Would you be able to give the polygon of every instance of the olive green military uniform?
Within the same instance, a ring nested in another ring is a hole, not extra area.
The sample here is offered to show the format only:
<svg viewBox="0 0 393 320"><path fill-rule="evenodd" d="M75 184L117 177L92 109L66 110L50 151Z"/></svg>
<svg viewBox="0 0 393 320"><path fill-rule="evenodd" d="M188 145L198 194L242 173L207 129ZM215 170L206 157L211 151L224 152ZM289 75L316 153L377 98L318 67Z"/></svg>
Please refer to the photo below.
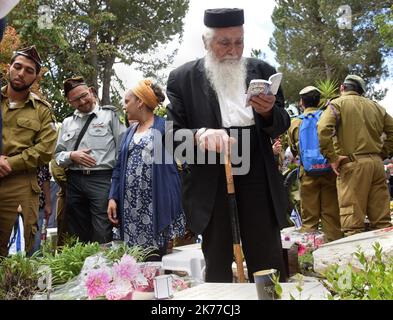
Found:
<svg viewBox="0 0 393 320"><path fill-rule="evenodd" d="M40 191L37 180L37 167L47 163L51 160L57 138L57 134L54 125L54 119L49 104L41 99L37 95L30 93L25 103L11 105L7 96L7 87L3 87L2 91L1 108L3 124L2 135L2 153L7 159L13 171L7 176L0 179L0 256L5 256L9 253L7 247L13 226L17 217L17 207L21 203L24 221L26 252L30 251L34 241L34 235L37 230L38 210L39 204L38 199Z"/></svg>
<svg viewBox="0 0 393 320"><path fill-rule="evenodd" d="M336 176L334 172L328 173L318 176L308 176L301 164L299 176L300 180L300 195L301 205L302 227L303 231L314 231L318 230L319 222L321 221L323 231L327 241L332 241L340 238L344 235L341 230L336 183ZM288 131L289 142L291 150L294 156L299 155L299 130L302 120L298 118L294 118ZM311 107L305 109L304 114L308 114L314 112L319 109Z"/></svg>
<svg viewBox="0 0 393 320"><path fill-rule="evenodd" d="M348 156L349 160L342 160L340 168L340 174L337 179L338 197L340 209L341 226L346 236L366 230L364 222L367 214L370 221L370 229L378 229L390 226L389 194L382 159L393 152L393 118L379 105L353 91L343 92L340 98L332 100L331 104L322 115L318 124L318 132L321 151L331 163L335 162L339 155ZM333 147L332 137L337 134L337 145ZM383 143L381 136L386 133L386 138Z"/></svg>

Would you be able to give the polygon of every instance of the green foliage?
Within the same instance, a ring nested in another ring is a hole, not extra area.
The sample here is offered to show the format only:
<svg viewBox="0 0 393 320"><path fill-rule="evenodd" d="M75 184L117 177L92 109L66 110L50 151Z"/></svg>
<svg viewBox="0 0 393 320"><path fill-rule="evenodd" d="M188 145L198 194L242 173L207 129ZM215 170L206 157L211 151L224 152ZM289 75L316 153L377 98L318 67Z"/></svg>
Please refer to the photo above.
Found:
<svg viewBox="0 0 393 320"><path fill-rule="evenodd" d="M289 164L288 165L288 169L291 171L297 168L298 166L299 168L299 165L295 163L291 163Z"/></svg>
<svg viewBox="0 0 393 320"><path fill-rule="evenodd" d="M312 252L307 252L300 256L298 256L298 259L300 271L303 275L309 274L310 272L313 273L313 262L314 264Z"/></svg>
<svg viewBox="0 0 393 320"><path fill-rule="evenodd" d="M318 88L321 92L321 98L319 106L321 108L325 107L328 100L330 100L335 97L339 96L338 88L339 90L339 84L337 80L333 79L329 79L325 80L317 81L317 86Z"/></svg>
<svg viewBox="0 0 393 320"><path fill-rule="evenodd" d="M296 286L295 288L298 293L297 299L300 300L302 299L301 295L303 291L304 281L303 275L299 274L298 274L295 276L296 280ZM290 296L290 300L296 300L296 299L291 292Z"/></svg>
<svg viewBox="0 0 393 320"><path fill-rule="evenodd" d="M386 261L383 260L382 248L378 242L373 246L375 254L372 259L367 259L362 251L358 250L355 254L362 267L358 270L349 265L344 268L340 268L336 265L330 267L326 272L325 276L327 280L326 286L331 293L331 299L350 299L373 300L393 300L393 259L391 258Z"/></svg>
<svg viewBox="0 0 393 320"><path fill-rule="evenodd" d="M254 58L257 58L262 60L266 60L266 54L260 49L251 49L251 51L250 56Z"/></svg>
<svg viewBox="0 0 393 320"><path fill-rule="evenodd" d="M183 20L189 4L189 0L145 0L141 1L127 0L21 0L19 4L9 15L9 22L17 31L22 39L23 45L35 44L42 57L45 66L49 70L48 76L43 79L41 86L44 94L52 105L58 120L62 121L71 110L62 94L62 84L65 79L71 76L80 75L84 76L88 83L97 87L102 86L102 104L114 104L121 107L117 88L122 85L115 76L114 63L132 64L143 71L145 77L150 76L156 77L157 72L168 65L172 60L174 52L169 50L156 50L176 37L180 39L183 31ZM38 5L47 5L52 9L53 17L53 25L46 29L39 29L40 17L38 13ZM157 60L156 52L165 52L164 56Z"/></svg>
<svg viewBox="0 0 393 320"><path fill-rule="evenodd" d="M86 244L79 242L72 244L67 244L63 246L60 250L53 254L52 252L43 252L43 257L38 259L39 263L43 265L47 265L51 268L53 277L52 280L53 285L57 285L62 284L66 282L79 274L83 266L84 262L86 258L99 252L100 250L100 245L97 243L92 243Z"/></svg>
<svg viewBox="0 0 393 320"><path fill-rule="evenodd" d="M120 260L124 254L130 255L131 256L135 258L137 262L141 262L145 261L148 257L152 255L152 251L156 250L156 248L151 248L143 249L142 247L138 246L129 247L126 243L121 243L121 244L110 249L106 249L104 254L106 258L108 258L111 262L115 262Z"/></svg>
<svg viewBox="0 0 393 320"><path fill-rule="evenodd" d="M270 48L276 53L276 60L280 64L279 71L284 73L283 86L286 98L289 103L294 103L299 99L298 92L304 87L322 79L336 79L341 83L349 72L362 76L370 88L387 74L387 68L383 67L384 58L392 49L384 46L373 18L386 11L389 3L384 0L375 0L364 2L353 0L344 1L352 10L351 29L340 29L336 19L339 18L338 9L344 2L337 0L301 0L295 1L277 0L277 5L272 15L272 20L275 26L275 30L269 44ZM381 92L375 92L381 98Z"/></svg>
<svg viewBox="0 0 393 320"><path fill-rule="evenodd" d="M279 275L277 274L273 274L272 277L272 281L274 285L275 291L278 300L282 298L282 294L283 290L279 282Z"/></svg>
<svg viewBox="0 0 393 320"><path fill-rule="evenodd" d="M38 289L37 285L38 277L37 271L38 269L38 265L36 261L21 254L16 254L2 259L0 262L0 300L26 300L31 298Z"/></svg>
<svg viewBox="0 0 393 320"><path fill-rule="evenodd" d="M167 114L167 106L166 106L162 104L160 105L154 110L154 114L161 117L166 118Z"/></svg>
<svg viewBox="0 0 393 320"><path fill-rule="evenodd" d="M379 15L375 16L374 21L378 29L378 31L384 42L387 47L393 48L393 4L386 12Z"/></svg>
<svg viewBox="0 0 393 320"><path fill-rule="evenodd" d="M153 251L157 248L148 248L144 249L138 246L129 247L124 242L118 245L106 247L97 243L89 243L87 244L79 242L77 238L73 237L66 237L64 246L55 251L49 241L45 242L41 250L29 258L24 255L19 254L0 259L0 300L15 300L30 299L38 291L37 282L39 277L38 270L40 266L47 266L51 269L52 275L52 284L55 286L63 284L67 282L79 274L87 257L103 252L105 257L112 262L119 261L124 254L132 256L139 262L145 261L149 257L153 255Z"/></svg>

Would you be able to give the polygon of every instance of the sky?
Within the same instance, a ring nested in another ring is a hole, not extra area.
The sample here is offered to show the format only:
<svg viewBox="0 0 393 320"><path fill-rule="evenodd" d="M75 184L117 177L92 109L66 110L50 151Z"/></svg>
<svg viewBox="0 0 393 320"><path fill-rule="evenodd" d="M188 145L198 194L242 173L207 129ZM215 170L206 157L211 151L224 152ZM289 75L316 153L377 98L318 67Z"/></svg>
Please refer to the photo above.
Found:
<svg viewBox="0 0 393 320"><path fill-rule="evenodd" d="M250 56L251 49L261 49L266 55L266 61L277 68L278 64L275 60L275 55L268 46L269 40L272 35L274 28L271 17L275 4L275 0L190 0L190 4L189 9L184 19L184 30L182 43L175 41L169 45L169 48L178 48L178 52L172 65L168 68L167 73L184 63L204 56L205 52L202 40L202 35L205 29L203 22L203 18L205 9L218 8L240 8L244 9L245 21L244 27L245 33L245 43L244 56ZM122 64L117 64L115 69L119 77L124 83L126 88L131 88L143 77L142 73ZM389 69L390 78L381 82L381 87L386 88L391 88L383 100L379 102L393 116L393 66L390 64Z"/></svg>

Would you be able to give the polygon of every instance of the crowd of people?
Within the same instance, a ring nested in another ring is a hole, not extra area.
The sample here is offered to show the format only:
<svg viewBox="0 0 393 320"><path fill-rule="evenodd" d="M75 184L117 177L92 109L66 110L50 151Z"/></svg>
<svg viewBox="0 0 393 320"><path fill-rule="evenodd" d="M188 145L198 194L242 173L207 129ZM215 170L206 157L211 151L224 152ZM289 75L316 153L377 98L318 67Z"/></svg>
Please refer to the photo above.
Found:
<svg viewBox="0 0 393 320"><path fill-rule="evenodd" d="M16 51L10 61L7 84L2 88L0 116L2 131L0 150L0 256L7 256L10 234L17 217L18 204L23 207L24 231L27 253L38 249L38 218L48 220L55 206L60 244L65 234L76 236L80 241L106 243L116 239L147 248L154 247L159 258L166 254L169 241L184 235L186 229L202 237L202 249L206 264L205 280L211 282L232 282L233 240L225 172L222 155L236 153L241 162L233 165L233 169L244 166L247 172L233 176L241 243L250 281L257 270L277 269L284 280L285 270L281 244L280 229L288 226L287 209L288 197L276 159L282 148L280 136L287 134L293 158L299 155L299 130L302 118L291 119L284 107L284 95L280 87L276 95L262 93L252 96L247 107L245 94L251 79L267 79L277 71L261 59L243 57L244 41L244 13L242 9L206 9L204 16L205 30L203 40L206 56L173 69L168 78L166 92L169 102L166 119L156 116L153 111L165 100L163 89L150 80L144 79L125 93L124 104L128 127L120 120L114 107L100 105L96 92L82 77L77 76L64 80L64 96L75 111L58 128L49 103L32 92L31 87L36 80L42 64L41 58L34 46ZM300 191L303 228L306 232L322 228L329 242L365 230L364 219L368 217L372 229L390 226L389 194L382 160L390 157L393 151L393 120L381 106L362 95L366 92L364 80L351 74L343 81L340 97L331 101L324 111L318 123L320 150L330 163L332 171L314 177L306 172L300 159ZM299 92L300 102L305 115L319 110L320 90L309 85ZM50 198L51 173L59 187L56 204Z"/></svg>

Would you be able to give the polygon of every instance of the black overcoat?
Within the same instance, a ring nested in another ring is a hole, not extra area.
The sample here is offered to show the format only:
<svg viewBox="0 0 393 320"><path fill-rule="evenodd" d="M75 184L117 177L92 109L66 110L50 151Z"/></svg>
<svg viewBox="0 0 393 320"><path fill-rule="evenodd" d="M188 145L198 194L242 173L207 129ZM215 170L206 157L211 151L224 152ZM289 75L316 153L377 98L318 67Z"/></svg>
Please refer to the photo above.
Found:
<svg viewBox="0 0 393 320"><path fill-rule="evenodd" d="M221 114L219 104L215 93L206 77L203 58L194 61L187 63L172 71L169 76L167 86L167 95L170 101L167 111L169 121L173 121L173 127L175 131L181 129L190 129L194 132L201 127L217 129L222 128ZM279 171L272 152L271 139L275 138L285 132L290 127L290 118L284 107L284 97L280 87L276 97L276 102L274 106L272 119L268 122L254 111L255 124L258 134L259 149L263 156L265 166L275 215L280 229L288 225L286 217L288 200ZM218 176L221 169L218 164L190 164L187 171L183 173L183 205L187 218L188 227L196 234L202 234L210 219L217 191ZM258 59L247 58L247 87L252 79L267 79L277 71L268 64Z"/></svg>

